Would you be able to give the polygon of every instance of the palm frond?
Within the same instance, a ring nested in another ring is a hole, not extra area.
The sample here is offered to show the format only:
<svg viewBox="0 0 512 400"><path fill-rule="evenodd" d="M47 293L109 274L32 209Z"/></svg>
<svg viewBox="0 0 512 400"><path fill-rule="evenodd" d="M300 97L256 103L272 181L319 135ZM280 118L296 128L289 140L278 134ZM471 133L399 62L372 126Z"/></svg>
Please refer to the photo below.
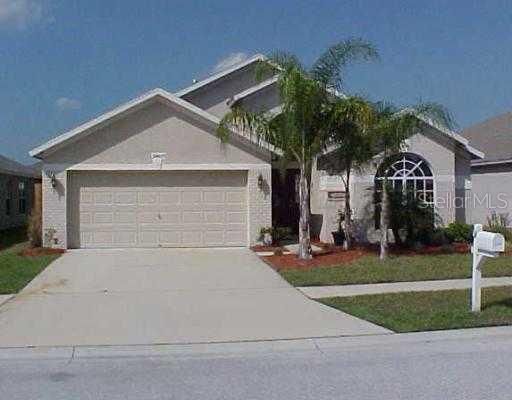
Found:
<svg viewBox="0 0 512 400"><path fill-rule="evenodd" d="M436 125L439 125L448 129L453 129L457 128L457 124L452 115L446 107L438 103L434 102L423 102L413 107L414 112L419 116L426 118L430 122Z"/></svg>
<svg viewBox="0 0 512 400"><path fill-rule="evenodd" d="M342 41L328 48L313 65L310 72L313 78L323 83L327 86L334 89L341 90L343 83L343 74L346 66L351 63L377 60L379 56L375 47L369 42L359 38L354 38Z"/></svg>
<svg viewBox="0 0 512 400"><path fill-rule="evenodd" d="M270 121L265 114L251 112L246 110L241 107L233 107L231 111L226 114L222 119L216 131L217 135L221 140L223 142L227 142L233 132L237 133L256 143L261 144L262 141L268 141L270 134Z"/></svg>
<svg viewBox="0 0 512 400"><path fill-rule="evenodd" d="M405 140L411 136L419 130L422 122L427 123L439 128L453 129L456 125L455 121L445 106L432 102L425 102L399 109L390 103L381 103L375 103L374 107L378 116L378 121L374 127L374 131L378 139L379 147L391 153L401 151Z"/></svg>
<svg viewBox="0 0 512 400"><path fill-rule="evenodd" d="M304 71L304 69L298 57L291 53L283 51L275 51L266 57L268 58L264 61L259 63L258 64L255 71L256 80L260 82L277 73L293 69Z"/></svg>

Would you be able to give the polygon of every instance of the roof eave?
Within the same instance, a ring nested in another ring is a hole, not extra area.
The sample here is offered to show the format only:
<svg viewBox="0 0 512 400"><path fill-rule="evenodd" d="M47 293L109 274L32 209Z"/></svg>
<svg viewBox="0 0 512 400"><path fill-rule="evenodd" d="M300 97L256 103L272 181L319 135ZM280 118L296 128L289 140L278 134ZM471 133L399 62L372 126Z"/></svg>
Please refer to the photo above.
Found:
<svg viewBox="0 0 512 400"><path fill-rule="evenodd" d="M78 140L99 129L105 125L144 104L154 99L158 99L169 102L179 107L193 116L198 118L212 126L218 126L220 122L219 118L188 102L160 88L157 88L146 93L89 121L61 135L30 151L29 154L33 157L41 159L69 143ZM245 141L252 145L254 150L266 155L268 151L274 151L272 146L265 143L255 143L241 135L238 135L242 141Z"/></svg>
<svg viewBox="0 0 512 400"><path fill-rule="evenodd" d="M248 59L231 67L210 76L202 80L182 89L174 94L177 96L182 97L209 84L214 82L230 74L251 64L258 61L264 61L268 58L262 54L256 54Z"/></svg>

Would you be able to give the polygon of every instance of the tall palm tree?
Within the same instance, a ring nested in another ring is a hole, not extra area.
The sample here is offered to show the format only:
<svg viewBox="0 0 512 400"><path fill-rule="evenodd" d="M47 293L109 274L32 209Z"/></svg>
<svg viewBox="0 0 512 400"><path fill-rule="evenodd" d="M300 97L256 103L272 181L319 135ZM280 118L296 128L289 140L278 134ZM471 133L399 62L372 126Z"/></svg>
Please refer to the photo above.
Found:
<svg viewBox="0 0 512 400"><path fill-rule="evenodd" d="M422 125L426 122L442 127L450 129L455 126L454 120L448 110L442 105L435 103L422 103L400 109L388 103L375 103L376 117L373 122L371 130L373 137L375 149L375 153L379 153L384 162L394 155L405 150L405 143L407 139L419 131ZM383 260L388 256L389 237L390 215L389 185L385 173L382 186L380 221L380 259Z"/></svg>
<svg viewBox="0 0 512 400"><path fill-rule="evenodd" d="M282 112L276 117L263 113L255 113L236 107L223 118L217 130L219 137L223 140L229 140L231 130L240 130L253 136L258 140L262 139L280 149L284 161L293 161L297 163L300 171L299 190L300 207L299 230L299 246L298 257L303 260L312 258L310 235L310 195L312 163L324 148L329 136L328 121L328 106L332 101L333 93L340 81L342 67L352 61L356 61L368 57L369 49L373 50L370 44L358 39L354 40L350 39L329 48L325 54L309 69L305 68L295 56L288 53L278 52L269 57L268 62L261 64L257 71L257 78L262 79L268 76L269 70L278 71L277 84L282 105ZM331 64L337 64L338 74L326 72Z"/></svg>

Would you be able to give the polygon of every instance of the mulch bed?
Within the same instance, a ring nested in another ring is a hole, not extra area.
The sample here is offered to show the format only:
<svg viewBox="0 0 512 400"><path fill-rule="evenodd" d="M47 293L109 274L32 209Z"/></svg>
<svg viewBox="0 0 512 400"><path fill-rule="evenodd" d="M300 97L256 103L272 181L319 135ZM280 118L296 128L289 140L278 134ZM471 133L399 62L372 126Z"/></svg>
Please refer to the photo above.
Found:
<svg viewBox="0 0 512 400"><path fill-rule="evenodd" d="M61 249L49 248L33 247L35 248L28 247L18 253L18 255L22 256L31 257L43 256L48 255L52 255L61 254L65 253L65 250Z"/></svg>
<svg viewBox="0 0 512 400"><path fill-rule="evenodd" d="M361 247L357 247L346 251L341 248L330 245L322 244L322 251L314 252L314 258L310 260L299 260L295 254L266 256L261 258L276 270L291 269L308 269L322 267L327 267L348 264L366 256L379 254L379 249L378 245L372 245ZM462 243L455 243L448 248L444 246L427 246L418 250L399 248L390 245L389 253L393 255L404 255L409 256L422 255L451 254L456 253L461 254L469 252L469 245Z"/></svg>
<svg viewBox="0 0 512 400"><path fill-rule="evenodd" d="M314 253L313 259L309 260L299 260L295 254L281 255L275 255L261 258L268 263L274 268L278 270L289 269L308 269L318 267L332 266L349 263L366 255L372 254L372 252L367 249L362 248L349 250L345 251L341 249L332 248L332 249Z"/></svg>

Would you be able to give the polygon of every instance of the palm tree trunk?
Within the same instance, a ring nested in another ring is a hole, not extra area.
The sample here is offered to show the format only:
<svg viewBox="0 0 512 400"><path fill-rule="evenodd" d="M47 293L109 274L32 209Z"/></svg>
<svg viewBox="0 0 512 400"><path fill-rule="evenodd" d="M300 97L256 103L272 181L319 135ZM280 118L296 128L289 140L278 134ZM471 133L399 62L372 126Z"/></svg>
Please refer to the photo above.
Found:
<svg viewBox="0 0 512 400"><path fill-rule="evenodd" d="M307 166L303 163L300 167L299 195L300 201L299 237L299 245L298 258L304 260L308 260L312 258L311 250L310 231L310 197L309 184L307 176Z"/></svg>
<svg viewBox="0 0 512 400"><path fill-rule="evenodd" d="M345 186L346 184L345 191L345 203L344 212L345 232L345 236L344 249L347 250L351 248L352 242L351 238L352 234L351 214L350 193L350 166L347 166L346 179Z"/></svg>
<svg viewBox="0 0 512 400"><path fill-rule="evenodd" d="M385 178L383 182L382 193L381 209L380 218L380 229L381 233L380 242L380 260L386 259L388 254L388 246L389 214L389 198L387 185L387 181Z"/></svg>

